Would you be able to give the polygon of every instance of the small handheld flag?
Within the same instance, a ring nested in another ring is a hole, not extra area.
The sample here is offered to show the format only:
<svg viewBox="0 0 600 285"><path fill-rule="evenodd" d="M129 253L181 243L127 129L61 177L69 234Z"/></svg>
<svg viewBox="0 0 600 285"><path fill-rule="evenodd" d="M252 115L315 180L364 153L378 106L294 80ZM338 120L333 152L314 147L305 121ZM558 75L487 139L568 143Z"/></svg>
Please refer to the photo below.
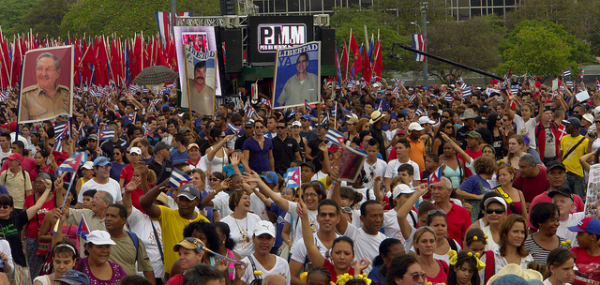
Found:
<svg viewBox="0 0 600 285"><path fill-rule="evenodd" d="M98 136L99 140L114 139L115 135L115 131L113 129L109 129L101 130L99 128Z"/></svg>
<svg viewBox="0 0 600 285"><path fill-rule="evenodd" d="M241 131L241 128L236 127L233 123L229 122L227 123L227 127L237 134Z"/></svg>
<svg viewBox="0 0 600 285"><path fill-rule="evenodd" d="M192 180L193 179L183 172L175 168L173 168L170 179L169 178L168 185L174 188L178 188L182 184L183 184Z"/></svg>
<svg viewBox="0 0 600 285"><path fill-rule="evenodd" d="M89 231L85 221L83 217L82 217L79 224L77 231L77 235L81 237L83 239L87 241L87 236L89 233Z"/></svg>
<svg viewBox="0 0 600 285"><path fill-rule="evenodd" d="M571 70L569 69L562 72L562 77L570 77L571 75Z"/></svg>
<svg viewBox="0 0 600 285"><path fill-rule="evenodd" d="M346 139L344 135L340 132L332 128L330 128L327 132L325 137L326 139L327 140L336 145L339 147L344 143Z"/></svg>
<svg viewBox="0 0 600 285"><path fill-rule="evenodd" d="M286 174L286 182L287 188L295 188L300 187L301 183L300 174L300 167L293 167L295 168L291 168L287 169Z"/></svg>
<svg viewBox="0 0 600 285"><path fill-rule="evenodd" d="M583 79L584 75L584 70L582 70L579 75L578 78L579 79Z"/></svg>
<svg viewBox="0 0 600 285"><path fill-rule="evenodd" d="M443 177L443 170L442 172L443 165L442 165L431 174L427 179L427 183L430 184L441 182L441 178Z"/></svg>

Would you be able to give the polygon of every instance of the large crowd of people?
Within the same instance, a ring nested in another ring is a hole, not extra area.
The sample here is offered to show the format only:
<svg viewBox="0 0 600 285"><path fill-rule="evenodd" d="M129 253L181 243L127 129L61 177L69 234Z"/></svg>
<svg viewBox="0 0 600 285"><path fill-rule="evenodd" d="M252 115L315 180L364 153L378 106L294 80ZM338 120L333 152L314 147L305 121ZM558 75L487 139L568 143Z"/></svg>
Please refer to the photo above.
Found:
<svg viewBox="0 0 600 285"><path fill-rule="evenodd" d="M267 96L261 93L258 100L239 85L238 104L225 103L215 107L214 116L178 109L175 86L161 90L105 89L101 96L77 89L72 118L62 115L50 121L17 125L16 89L0 105L0 228L0 284L41 285L66 284L122 285L129 284L289 284L466 285L543 283L547 285L600 284L600 221L596 215L600 178L590 174L600 160L596 126L600 126L600 91L585 84L554 90L533 78L509 78L506 83L493 81L482 88L465 87L463 82L426 87L379 82L360 85L322 86L322 102L274 110ZM347 179L340 163L351 148L365 156L355 180ZM73 173L57 171L65 160L85 151L88 159ZM72 132L62 137L54 127L69 120ZM581 101L575 97L578 89L588 90L591 98ZM333 129L344 135L343 143L332 140ZM105 130L113 130L115 135L106 137Z"/></svg>

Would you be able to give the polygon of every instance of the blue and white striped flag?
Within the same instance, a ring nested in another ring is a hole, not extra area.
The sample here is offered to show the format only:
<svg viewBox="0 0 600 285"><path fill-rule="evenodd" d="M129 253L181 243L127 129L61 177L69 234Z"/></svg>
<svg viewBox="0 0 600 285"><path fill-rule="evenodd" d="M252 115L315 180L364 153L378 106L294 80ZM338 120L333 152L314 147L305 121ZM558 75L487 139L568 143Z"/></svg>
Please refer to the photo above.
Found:
<svg viewBox="0 0 600 285"><path fill-rule="evenodd" d="M100 130L99 128L98 134L98 138L99 140L114 139L115 135L115 130L113 129L108 129Z"/></svg>
<svg viewBox="0 0 600 285"><path fill-rule="evenodd" d="M172 171L171 176L168 182L168 185L174 188L178 188L183 184L192 180L192 178L191 178L183 172L177 169L178 168L173 168Z"/></svg>
<svg viewBox="0 0 600 285"><path fill-rule="evenodd" d="M519 86L514 86L510 88L510 90L513 95L517 95L519 90Z"/></svg>
<svg viewBox="0 0 600 285"><path fill-rule="evenodd" d="M305 98L304 103L305 108L309 114L312 110L312 108L311 108L309 103Z"/></svg>
<svg viewBox="0 0 600 285"><path fill-rule="evenodd" d="M339 103L335 102L334 107L332 110L332 116L335 121L337 118L337 114L338 104Z"/></svg>
<svg viewBox="0 0 600 285"><path fill-rule="evenodd" d="M59 152L63 152L62 141L63 143L64 137L57 137L55 140L54 146L53 147L53 151Z"/></svg>
<svg viewBox="0 0 600 285"><path fill-rule="evenodd" d="M571 75L571 70L569 69L562 72L562 77L570 77Z"/></svg>
<svg viewBox="0 0 600 285"><path fill-rule="evenodd" d="M84 164L87 160L87 152L78 152L73 154L70 158L66 159L58 168L56 172L58 178L61 174L65 172L69 172L73 173L78 171L80 165Z"/></svg>
<svg viewBox="0 0 600 285"><path fill-rule="evenodd" d="M574 86L574 81L568 80L570 81L566 81L566 84L568 88L573 88Z"/></svg>
<svg viewBox="0 0 600 285"><path fill-rule="evenodd" d="M468 88L469 89L465 89L461 91L462 95L463 98L467 97L472 96L472 90Z"/></svg>
<svg viewBox="0 0 600 285"><path fill-rule="evenodd" d="M133 85L132 84L129 88L130 91L133 92L137 91L138 89L138 87Z"/></svg>
<svg viewBox="0 0 600 285"><path fill-rule="evenodd" d="M300 167L295 167L287 169L286 174L285 180L287 185L286 188L296 188L300 187L301 182L300 173L301 175Z"/></svg>
<svg viewBox="0 0 600 285"><path fill-rule="evenodd" d="M415 113L415 117L421 117L424 112L423 109L419 108L418 108Z"/></svg>
<svg viewBox="0 0 600 285"><path fill-rule="evenodd" d="M65 122L57 124L54 127L55 138L59 137L63 137L69 133L69 122Z"/></svg>
<svg viewBox="0 0 600 285"><path fill-rule="evenodd" d="M418 94L414 93L409 97L409 101L412 102L414 102L417 97L417 95Z"/></svg>
<svg viewBox="0 0 600 285"><path fill-rule="evenodd" d="M600 81L598 81L597 77L595 83L596 81L596 89L597 91L600 90Z"/></svg>
<svg viewBox="0 0 600 285"><path fill-rule="evenodd" d="M448 94L444 96L444 99L448 102L453 102L454 100L454 96L450 95L452 94Z"/></svg>
<svg viewBox="0 0 600 285"><path fill-rule="evenodd" d="M263 137L270 139L273 139L273 137L270 131L267 130L264 134L263 132Z"/></svg>
<svg viewBox="0 0 600 285"><path fill-rule="evenodd" d="M232 122L228 122L227 125L227 127L237 134L241 131L241 128L236 127Z"/></svg>
<svg viewBox="0 0 600 285"><path fill-rule="evenodd" d="M326 139L327 140L333 144L337 145L339 148L344 143L346 139L343 133L340 132L332 128L330 128L327 132L325 137Z"/></svg>
<svg viewBox="0 0 600 285"><path fill-rule="evenodd" d="M468 88L468 85L465 83L463 81L460 87L461 90L464 90Z"/></svg>
<svg viewBox="0 0 600 285"><path fill-rule="evenodd" d="M321 122L321 124L325 124L329 122L329 115L327 112L326 114L323 118Z"/></svg>

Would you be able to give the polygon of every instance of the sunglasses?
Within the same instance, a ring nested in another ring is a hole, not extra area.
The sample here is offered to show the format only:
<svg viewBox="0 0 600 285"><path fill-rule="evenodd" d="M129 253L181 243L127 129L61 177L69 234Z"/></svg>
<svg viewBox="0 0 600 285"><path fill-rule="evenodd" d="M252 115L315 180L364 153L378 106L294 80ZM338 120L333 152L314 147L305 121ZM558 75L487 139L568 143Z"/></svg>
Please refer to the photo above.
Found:
<svg viewBox="0 0 600 285"><path fill-rule="evenodd" d="M595 123L600 123L600 121L595 121Z"/></svg>
<svg viewBox="0 0 600 285"><path fill-rule="evenodd" d="M196 239L191 237L185 237L180 243L184 241L187 241L194 244L196 246L196 250L194 250L198 253L201 252L203 248L203 244Z"/></svg>
<svg viewBox="0 0 600 285"><path fill-rule="evenodd" d="M216 178L212 177L214 178L210 178L209 181L215 182L218 181L222 181L220 179Z"/></svg>
<svg viewBox="0 0 600 285"><path fill-rule="evenodd" d="M11 205L3 204L5 205L0 205L0 208L4 209L8 209L12 206Z"/></svg>
<svg viewBox="0 0 600 285"><path fill-rule="evenodd" d="M277 126L277 129L284 129L287 127L283 126Z"/></svg>
<svg viewBox="0 0 600 285"><path fill-rule="evenodd" d="M487 209L485 210L487 214L492 214L494 213L498 215L503 213L506 211L503 209Z"/></svg>
<svg viewBox="0 0 600 285"><path fill-rule="evenodd" d="M341 211L345 213L352 213L352 209L349 207L341 207Z"/></svg>
<svg viewBox="0 0 600 285"><path fill-rule="evenodd" d="M426 280L427 277L425 272L418 273L420 272L416 272L412 274L411 275L411 276L414 282L418 282L421 279Z"/></svg>

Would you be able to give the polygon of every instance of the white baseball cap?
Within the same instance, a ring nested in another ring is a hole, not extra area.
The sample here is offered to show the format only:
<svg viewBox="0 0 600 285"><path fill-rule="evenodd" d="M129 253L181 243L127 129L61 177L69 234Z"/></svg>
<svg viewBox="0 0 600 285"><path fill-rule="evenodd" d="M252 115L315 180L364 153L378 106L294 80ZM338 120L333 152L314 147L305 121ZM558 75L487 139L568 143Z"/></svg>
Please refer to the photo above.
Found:
<svg viewBox="0 0 600 285"><path fill-rule="evenodd" d="M260 220L256 225L254 231L254 236L259 236L263 234L268 234L272 236L274 238L276 238L276 230L274 224L269 221Z"/></svg>
<svg viewBox="0 0 600 285"><path fill-rule="evenodd" d="M86 243L90 243L96 245L116 245L116 243L115 242L111 240L111 238L110 234L106 231L98 230L94 230L87 236L87 240Z"/></svg>
<svg viewBox="0 0 600 285"><path fill-rule="evenodd" d="M131 154L135 153L139 155L143 154L142 153L141 149L138 147L132 147L129 152Z"/></svg>
<svg viewBox="0 0 600 285"><path fill-rule="evenodd" d="M90 170L94 169L93 168L93 162L91 161L86 161L82 166L82 168Z"/></svg>
<svg viewBox="0 0 600 285"><path fill-rule="evenodd" d="M408 128L409 131L421 131L425 129L419 124L420 123L415 122L414 122L410 124Z"/></svg>
<svg viewBox="0 0 600 285"><path fill-rule="evenodd" d="M420 125L429 124L433 124L431 125L435 124L435 121L431 120L428 116L424 116L420 118L419 118L418 122Z"/></svg>
<svg viewBox="0 0 600 285"><path fill-rule="evenodd" d="M409 186L405 184L400 184L396 186L393 191L393 198L397 198L399 195L404 194L411 194L415 192L416 191Z"/></svg>
<svg viewBox="0 0 600 285"><path fill-rule="evenodd" d="M302 127L302 126L301 122L297 121L295 121L292 123L292 127L296 126L301 127Z"/></svg>

